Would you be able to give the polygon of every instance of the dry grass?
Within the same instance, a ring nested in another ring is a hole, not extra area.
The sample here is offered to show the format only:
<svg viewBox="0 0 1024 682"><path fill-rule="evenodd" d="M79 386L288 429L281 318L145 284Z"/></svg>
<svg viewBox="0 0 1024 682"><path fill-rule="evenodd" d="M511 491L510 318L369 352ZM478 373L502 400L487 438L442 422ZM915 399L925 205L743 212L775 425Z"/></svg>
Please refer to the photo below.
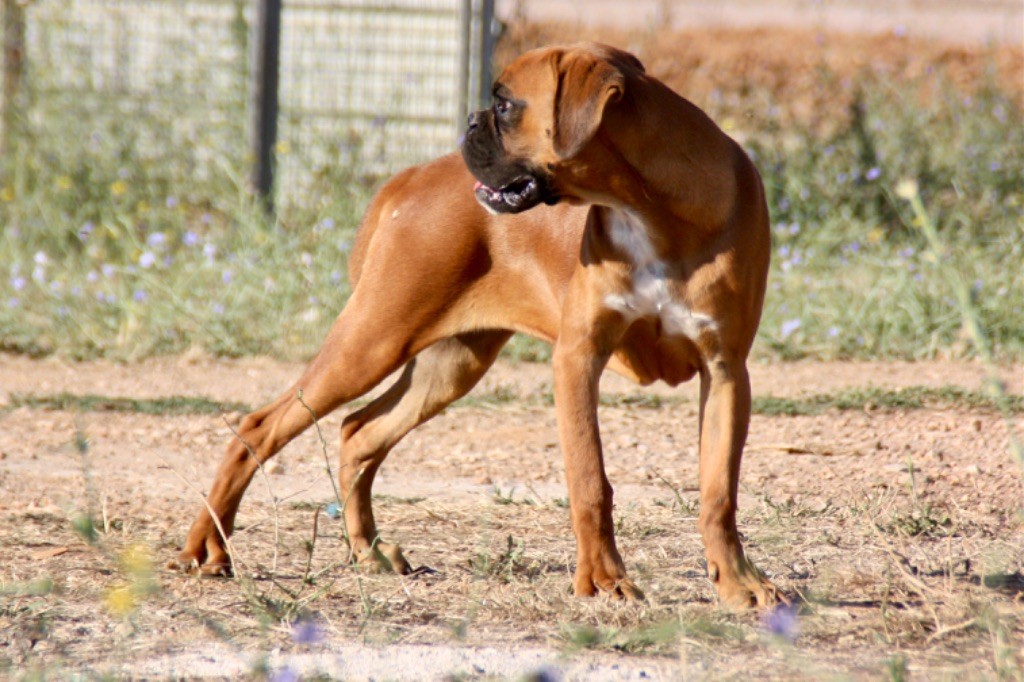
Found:
<svg viewBox="0 0 1024 682"><path fill-rule="evenodd" d="M40 495L15 494L0 530L0 545L19 548L3 569L0 664L12 671L63 675L71 671L116 672L133 661L194 648L197 641L221 640L236 651L302 650L290 625L307 618L321 625L329 641L360 641L375 645L411 643L556 647L571 656L594 650L624 655L666 657L714 677L799 678L905 676L1020 679L1024 622L1024 553L1019 515L973 516L946 503L941 482L915 482L911 469L908 490L879 489L834 501L811 497L775 501L767 495L747 505L741 518L749 553L800 605L796 641L773 635L757 614L730 614L718 609L704 572L701 544L695 530L696 495L659 477L620 500L617 511L619 545L635 578L644 586L649 600L639 604L575 599L568 593L575 552L564 499L541 490L494 487L488 495L466 495L458 499L380 496L375 504L385 539L401 541L413 563L429 566L410 578L366 574L341 563L347 553L339 524L324 512L334 497L296 499L268 475L269 493L247 498L234 539L240 578L228 581L182 577L156 568L176 550L186 517L200 502L190 493L186 508L176 499L105 485L106 471L92 468L84 438L64 446L65 456L83 466L69 481L78 491L74 508L57 508ZM487 415L530 422L537 416L513 403L501 408L458 408L453 418L469 422ZM523 453L520 465L531 468L542 453Z"/></svg>

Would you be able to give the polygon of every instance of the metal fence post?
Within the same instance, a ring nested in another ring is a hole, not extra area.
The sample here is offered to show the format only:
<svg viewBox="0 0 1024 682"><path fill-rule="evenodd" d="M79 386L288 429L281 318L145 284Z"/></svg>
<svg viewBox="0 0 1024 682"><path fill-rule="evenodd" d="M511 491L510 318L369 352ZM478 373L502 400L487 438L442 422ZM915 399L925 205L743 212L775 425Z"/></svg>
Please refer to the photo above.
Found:
<svg viewBox="0 0 1024 682"><path fill-rule="evenodd" d="M19 0L3 0L3 21L2 91L0 95L0 156L9 150L16 118L17 99L21 87L24 65L25 25L24 7Z"/></svg>
<svg viewBox="0 0 1024 682"><path fill-rule="evenodd" d="M478 99L477 106L484 109L490 105L492 83L494 78L493 69L493 56L496 35L494 29L494 0L481 0L480 15L480 54Z"/></svg>
<svg viewBox="0 0 1024 682"><path fill-rule="evenodd" d="M251 146L254 164L251 176L251 183L268 213L273 213L274 156L277 134L281 12L281 0L258 0L254 28L251 80Z"/></svg>

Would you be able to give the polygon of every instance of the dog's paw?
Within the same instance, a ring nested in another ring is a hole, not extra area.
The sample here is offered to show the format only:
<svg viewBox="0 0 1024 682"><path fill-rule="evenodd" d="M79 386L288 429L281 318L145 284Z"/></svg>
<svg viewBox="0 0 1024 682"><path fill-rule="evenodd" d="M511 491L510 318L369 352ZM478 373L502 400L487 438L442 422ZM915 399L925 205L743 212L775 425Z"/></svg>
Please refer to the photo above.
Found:
<svg viewBox="0 0 1024 682"><path fill-rule="evenodd" d="M401 575L409 575L413 570L403 555L399 545L390 543L378 542L371 546L355 553L355 560L358 567L365 570L376 573L395 573Z"/></svg>
<svg viewBox="0 0 1024 682"><path fill-rule="evenodd" d="M219 577L224 578L231 577L233 573L231 562L227 557L218 561L204 561L193 552L182 552L178 557L169 561L166 565L166 569L185 574L197 574L203 577Z"/></svg>
<svg viewBox="0 0 1024 682"><path fill-rule="evenodd" d="M739 611L757 608L762 609L769 609L780 603L789 603L785 597L769 579L755 566L744 558L739 569L728 574L720 571L717 565L709 563L709 574L717 589L721 605L730 610Z"/></svg>
<svg viewBox="0 0 1024 682"><path fill-rule="evenodd" d="M630 601L641 601L645 600L645 596L642 590L629 578L623 578L617 581L606 590L604 586L599 585L598 587L602 594L605 594L612 598Z"/></svg>

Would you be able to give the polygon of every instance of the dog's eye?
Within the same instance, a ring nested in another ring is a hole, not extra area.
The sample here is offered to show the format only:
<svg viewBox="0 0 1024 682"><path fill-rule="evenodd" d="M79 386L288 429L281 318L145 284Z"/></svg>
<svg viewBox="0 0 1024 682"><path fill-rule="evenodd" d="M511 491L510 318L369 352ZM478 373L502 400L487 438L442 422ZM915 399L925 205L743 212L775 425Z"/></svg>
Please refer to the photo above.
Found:
<svg viewBox="0 0 1024 682"><path fill-rule="evenodd" d="M500 115L505 115L509 113L513 108L513 104L510 100L500 99L495 102L494 108L496 112Z"/></svg>

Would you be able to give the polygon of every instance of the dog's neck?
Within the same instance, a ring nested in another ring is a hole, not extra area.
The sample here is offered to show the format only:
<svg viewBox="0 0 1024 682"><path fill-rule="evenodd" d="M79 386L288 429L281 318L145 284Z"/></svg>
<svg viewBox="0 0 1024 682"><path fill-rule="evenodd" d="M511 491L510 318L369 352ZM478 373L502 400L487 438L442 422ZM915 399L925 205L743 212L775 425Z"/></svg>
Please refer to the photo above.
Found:
<svg viewBox="0 0 1024 682"><path fill-rule="evenodd" d="M597 140L621 160L621 171L609 186L614 194L614 202L644 217L644 222L652 226L662 224L671 216L679 223L702 232L714 232L729 219L737 191L737 164L746 161L740 147L698 108L652 77L630 78L625 98L606 111L606 119ZM661 131L659 136L645 134L651 130ZM649 104L655 97L660 106Z"/></svg>

